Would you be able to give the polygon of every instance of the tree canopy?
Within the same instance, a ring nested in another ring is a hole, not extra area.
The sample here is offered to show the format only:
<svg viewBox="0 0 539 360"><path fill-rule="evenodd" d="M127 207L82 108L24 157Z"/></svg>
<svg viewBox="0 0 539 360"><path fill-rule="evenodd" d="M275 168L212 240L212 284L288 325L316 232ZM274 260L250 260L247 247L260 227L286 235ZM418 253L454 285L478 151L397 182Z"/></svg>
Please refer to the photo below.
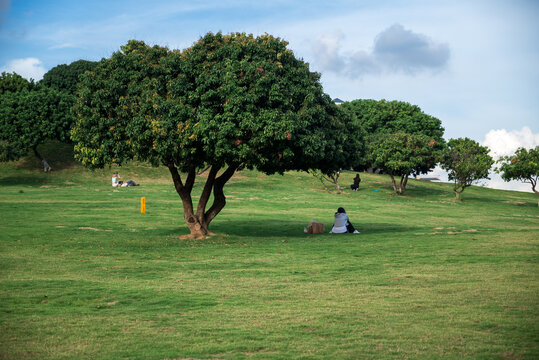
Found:
<svg viewBox="0 0 539 360"><path fill-rule="evenodd" d="M343 146L346 139L346 117L323 91L319 81L319 74L310 72L307 64L296 57L287 47L287 42L269 35L256 37L240 33L226 35L209 33L183 52L156 46L151 47L140 41L130 41L108 59L103 59L91 74L82 75L80 92L75 109L77 121L72 132L77 158L89 167L101 167L114 163L122 164L132 159L137 159L168 167L184 208L184 216L193 237L203 236L209 233L208 225L227 203L222 189L237 169L256 168L268 174L294 169L305 170L316 168L328 172L342 167L348 157ZM209 171L197 208L193 207L191 195L197 171L209 166ZM211 192L215 197L212 205L206 210ZM187 173L184 179L179 172Z"/></svg>
<svg viewBox="0 0 539 360"><path fill-rule="evenodd" d="M379 145L391 134L402 133L413 135L425 135L440 145L445 143L443 136L444 130L439 119L424 113L419 106L400 101L394 101L363 99L359 99L349 102L343 103L340 107L351 113L353 117L357 120L365 136L365 155L362 159L356 166L359 169L367 169L376 167L376 158L379 157L378 150ZM433 169L436 163L429 163Z"/></svg>
<svg viewBox="0 0 539 360"><path fill-rule="evenodd" d="M530 183L534 192L539 195L538 189L536 188L539 177L539 146L531 149L519 148L514 155L502 157L498 162L502 164L498 170L505 181L515 180Z"/></svg>
<svg viewBox="0 0 539 360"><path fill-rule="evenodd" d="M97 66L97 62L85 60L77 60L68 65L62 64L54 67L44 74L43 79L39 82L44 86L68 93L74 95L76 91L80 75L87 71L91 71Z"/></svg>
<svg viewBox="0 0 539 360"><path fill-rule="evenodd" d="M3 72L0 76L0 96L8 92L17 92L24 89L31 89L34 85L34 83L27 80L21 76L15 73L9 73Z"/></svg>
<svg viewBox="0 0 539 360"><path fill-rule="evenodd" d="M488 179L489 173L494 161L490 155L488 147L482 146L475 141L468 138L459 138L457 139L450 139L444 152L441 167L448 171L448 179L454 181L454 190L456 198L460 200L460 195L466 188L470 186L476 181L482 179Z"/></svg>

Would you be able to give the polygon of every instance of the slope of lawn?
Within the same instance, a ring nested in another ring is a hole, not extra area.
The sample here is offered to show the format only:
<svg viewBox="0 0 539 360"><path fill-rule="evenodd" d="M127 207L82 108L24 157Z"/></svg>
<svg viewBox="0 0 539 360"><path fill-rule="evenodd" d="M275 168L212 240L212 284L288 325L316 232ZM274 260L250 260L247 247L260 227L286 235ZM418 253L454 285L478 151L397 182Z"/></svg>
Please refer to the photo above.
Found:
<svg viewBox="0 0 539 360"><path fill-rule="evenodd" d="M363 173L359 192L327 193L314 177L297 171L269 177L254 171L239 172L225 188L228 204L210 227L217 235L203 240L180 239L189 232L184 223L181 204L165 169L138 164L91 172L72 162L67 148L55 143L42 149L55 170L47 175L39 171L39 162L32 158L0 165L0 359L355 359L359 358L470 359L535 359L539 357L539 256L539 213L536 195L474 187L466 189L461 202L454 201L450 185L411 180L404 196L393 196L388 177ZM344 207L361 234L327 235L338 206ZM119 170L122 178L141 182L141 187L116 189L109 186L112 170ZM326 234L307 235L302 231L312 219L326 223ZM344 172L342 185L350 184L355 173ZM146 197L147 214L140 214L140 197ZM198 182L193 195L198 195L202 185Z"/></svg>

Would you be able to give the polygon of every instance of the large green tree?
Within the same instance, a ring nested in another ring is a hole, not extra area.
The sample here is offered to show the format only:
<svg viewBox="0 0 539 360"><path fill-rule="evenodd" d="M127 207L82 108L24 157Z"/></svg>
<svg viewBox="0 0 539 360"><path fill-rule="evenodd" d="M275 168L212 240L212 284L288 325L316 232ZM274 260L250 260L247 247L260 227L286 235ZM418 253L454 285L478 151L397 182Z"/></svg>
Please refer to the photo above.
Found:
<svg viewBox="0 0 539 360"><path fill-rule="evenodd" d="M227 35L209 33L183 52L155 46L150 47L140 41L130 41L110 58L102 60L93 72L82 76L79 98L75 107L77 122L72 132L77 158L85 165L99 168L112 163L122 164L131 159L137 159L168 167L178 194L182 201L185 219L192 236L199 237L209 234L209 224L225 206L224 186L237 169L256 168L268 174L294 169L307 170L315 167L329 173L342 166L344 124L342 113L323 92L317 73L310 72L307 64L294 56L284 40L267 35L258 37L238 33ZM191 194L198 170L208 166L209 170L198 204L194 207ZM208 204L213 192L213 203Z"/></svg>
<svg viewBox="0 0 539 360"><path fill-rule="evenodd" d="M396 132L386 136L377 143L373 148L373 166L381 169L386 173L390 175L395 193L401 194L405 191L408 179L410 175L416 175L428 173L435 165L439 160L442 151L444 147L444 143L423 134L411 134L403 132ZM400 181L397 183L396 178Z"/></svg>
<svg viewBox="0 0 539 360"><path fill-rule="evenodd" d="M448 179L454 181L453 190L458 201L462 192L476 181L489 178L489 171L493 165L494 161L490 155L488 147L482 146L475 141L468 138L460 138L456 139L450 139L444 152L441 167L448 171Z"/></svg>
<svg viewBox="0 0 539 360"><path fill-rule="evenodd" d="M423 112L419 106L400 101L393 101L365 99L360 99L343 103L340 107L351 114L359 123L365 136L365 154L355 166L359 170L368 170L377 168L376 159L379 155L378 147L385 141L390 134L400 133L404 133L412 135L424 135L432 139L439 145L445 143L443 137L444 129L441 125L441 121L434 117ZM433 168L435 163L429 164Z"/></svg>
<svg viewBox="0 0 539 360"><path fill-rule="evenodd" d="M502 157L498 162L502 164L497 171L501 173L502 178L506 181L515 180L531 184L533 190L538 196L539 194L537 187L539 176L539 145L532 149L518 148L514 155Z"/></svg>
<svg viewBox="0 0 539 360"><path fill-rule="evenodd" d="M51 168L46 159L41 156L37 149L40 144L49 139L57 139L61 141L69 141L69 132L72 121L69 114L72 103L72 99L66 94L56 90L38 85L35 89L30 90L25 88L19 91L0 94L0 161L16 160L31 151L43 162L45 171L49 171Z"/></svg>

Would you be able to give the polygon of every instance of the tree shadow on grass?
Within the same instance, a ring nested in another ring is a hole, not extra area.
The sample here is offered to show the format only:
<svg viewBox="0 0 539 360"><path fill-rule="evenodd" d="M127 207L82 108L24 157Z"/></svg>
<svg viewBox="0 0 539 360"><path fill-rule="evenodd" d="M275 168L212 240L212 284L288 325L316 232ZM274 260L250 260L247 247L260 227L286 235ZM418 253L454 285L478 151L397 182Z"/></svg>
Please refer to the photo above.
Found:
<svg viewBox="0 0 539 360"><path fill-rule="evenodd" d="M320 234L308 234L303 231L308 226L308 222L302 222L286 220L260 220L254 221L238 222L234 223L230 222L217 222L210 226L210 231L219 234L232 236L262 238L274 237L277 238L302 238L308 236L319 236L330 235L329 232L334 224L324 224L324 233ZM373 234L396 234L417 228L398 224L374 223L364 224L358 223L353 225L364 235ZM155 233L164 236L180 236L190 234L187 226L178 228L155 229Z"/></svg>
<svg viewBox="0 0 539 360"><path fill-rule="evenodd" d="M49 183L50 181L45 174L34 175L28 174L30 175L11 176L0 178L0 186L18 186L41 185Z"/></svg>

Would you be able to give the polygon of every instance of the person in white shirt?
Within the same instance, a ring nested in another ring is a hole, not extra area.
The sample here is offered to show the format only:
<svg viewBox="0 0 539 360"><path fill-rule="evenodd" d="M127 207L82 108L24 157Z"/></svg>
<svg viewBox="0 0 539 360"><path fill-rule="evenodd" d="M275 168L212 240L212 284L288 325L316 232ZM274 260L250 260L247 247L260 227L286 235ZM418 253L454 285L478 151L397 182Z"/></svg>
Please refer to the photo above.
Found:
<svg viewBox="0 0 539 360"><path fill-rule="evenodd" d="M112 177L112 186L115 187L121 186L123 182L119 180L120 178L119 174L116 172L115 172Z"/></svg>
<svg viewBox="0 0 539 360"><path fill-rule="evenodd" d="M339 207L337 211L334 216L335 220L334 219L334 224L330 232L331 233L349 233L360 234L353 226L350 222L344 208Z"/></svg>
<svg viewBox="0 0 539 360"><path fill-rule="evenodd" d="M132 180L128 180L125 184L124 182L119 180L120 178L119 174L116 172L115 172L112 177L112 186L115 187L125 187L138 186L140 185L136 183Z"/></svg>

